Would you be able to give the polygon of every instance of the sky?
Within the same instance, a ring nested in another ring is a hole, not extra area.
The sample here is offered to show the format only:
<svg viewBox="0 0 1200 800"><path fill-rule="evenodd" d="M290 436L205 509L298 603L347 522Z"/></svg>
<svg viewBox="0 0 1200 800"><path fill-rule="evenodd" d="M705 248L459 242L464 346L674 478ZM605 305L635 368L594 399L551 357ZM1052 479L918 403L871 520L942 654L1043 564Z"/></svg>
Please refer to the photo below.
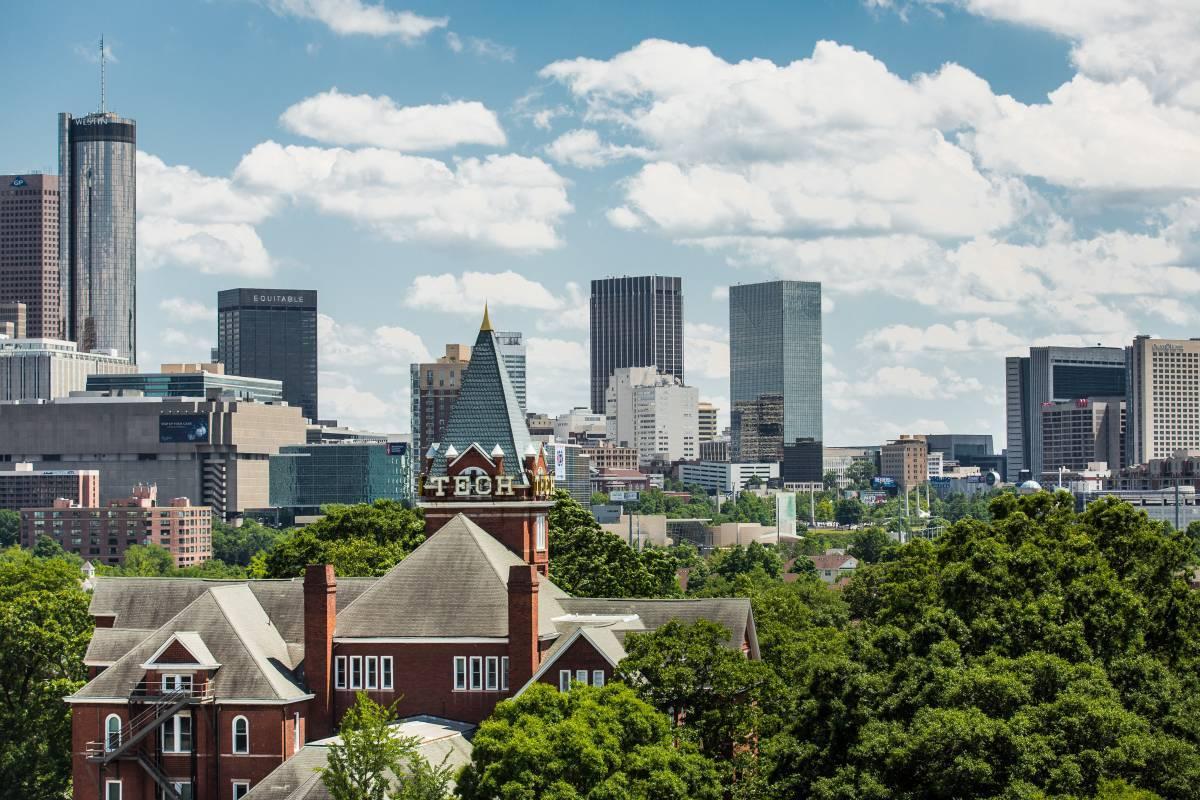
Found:
<svg viewBox="0 0 1200 800"><path fill-rule="evenodd" d="M497 329L524 331L528 341L529 409L554 415L588 402L587 292L591 278L638 274L680 275L684 286L686 380L729 416L727 286L782 277L823 283L825 445L874 444L902 433L991 433L1004 444L1004 358L1035 344L1124 346L1138 333L1167 337L1200 336L1200 19L1194 0L798 0L790 2L422 2L347 0L140 0L8 3L0 31L0 74L7 114L0 131L0 172L56 171L56 113L88 113L99 105L99 37L106 37L108 108L138 122L138 363L147 370L164 361L205 361L215 340L216 292L236 286L319 290L321 416L376 430L408 431L408 364L441 354L447 342L473 342L485 300Z"/></svg>

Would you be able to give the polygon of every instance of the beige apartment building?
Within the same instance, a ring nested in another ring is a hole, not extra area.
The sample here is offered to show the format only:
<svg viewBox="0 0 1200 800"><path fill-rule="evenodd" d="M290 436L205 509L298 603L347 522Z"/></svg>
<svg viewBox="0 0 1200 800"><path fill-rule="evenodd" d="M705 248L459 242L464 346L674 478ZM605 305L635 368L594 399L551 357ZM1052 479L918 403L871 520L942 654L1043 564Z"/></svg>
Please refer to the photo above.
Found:
<svg viewBox="0 0 1200 800"><path fill-rule="evenodd" d="M894 478L899 488L905 492L928 481L928 458L926 441L924 435L904 435L883 445L880 454L880 476Z"/></svg>
<svg viewBox="0 0 1200 800"><path fill-rule="evenodd" d="M1130 347L1127 361L1130 368L1127 417L1128 447L1127 460L1128 464L1145 464L1154 459L1169 458L1180 450L1200 450L1200 339L1170 340L1138 336Z"/></svg>

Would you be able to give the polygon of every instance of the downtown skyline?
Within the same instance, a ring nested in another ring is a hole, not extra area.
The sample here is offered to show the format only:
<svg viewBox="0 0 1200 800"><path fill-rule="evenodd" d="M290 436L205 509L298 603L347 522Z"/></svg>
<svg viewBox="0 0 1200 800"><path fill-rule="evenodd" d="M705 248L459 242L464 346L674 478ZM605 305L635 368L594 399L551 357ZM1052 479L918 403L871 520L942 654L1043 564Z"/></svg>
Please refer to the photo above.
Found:
<svg viewBox="0 0 1200 800"><path fill-rule="evenodd" d="M606 13L530 5L511 15L481 5L347 4L362 13L331 17L323 0L228 1L161 10L148 3L113 4L109 11L20 8L4 39L3 67L29 76L10 92L20 114L0 132L1 172L55 171L55 113L92 111L100 95L94 43L102 31L111 45L107 104L138 121L139 364L203 360L216 339L216 291L237 286L310 286L321 293L321 415L364 427L408 431L408 363L439 355L445 342L467 342L485 299L498 326L527 336L530 410L556 414L588 401L587 285L593 277L652 274L683 277L686 378L729 419L727 285L783 278L822 282L826 445L883 441L902 432L987 432L1004 439L1004 359L1034 344L1127 346L1136 333L1182 338L1196 333L1196 208L1200 206L1200 106L1185 45L1196 23L1180 18L1177 40L1116 2L1111 16L1083 7L1039 14L1036 3L805 3L787 11L747 5L742 16L625 7ZM46 42L44 68L32 72L20 54L34 40ZM583 24L587 36L556 36Z"/></svg>

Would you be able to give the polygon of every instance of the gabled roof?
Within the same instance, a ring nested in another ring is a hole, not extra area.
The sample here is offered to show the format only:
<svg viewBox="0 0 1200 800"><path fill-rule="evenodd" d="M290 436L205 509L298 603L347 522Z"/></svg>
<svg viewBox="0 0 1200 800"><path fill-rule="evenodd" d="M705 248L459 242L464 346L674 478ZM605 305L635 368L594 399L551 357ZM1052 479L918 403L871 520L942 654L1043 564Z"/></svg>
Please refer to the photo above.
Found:
<svg viewBox="0 0 1200 800"><path fill-rule="evenodd" d="M751 655L757 659L757 643L750 603L747 598L663 599L618 599L565 597L558 602L567 614L611 616L621 614L637 614L646 629L652 631L673 620L688 624L703 619L718 623L730 631L729 647L740 649L744 641L750 641ZM613 633L622 644L631 625L614 626Z"/></svg>
<svg viewBox="0 0 1200 800"><path fill-rule="evenodd" d="M67 699L73 701L127 698L145 678L147 661L183 632L193 633L204 642L211 658L221 666L212 673L211 692L218 699L266 702L288 702L302 700L310 696L301 688L292 671L297 665L296 659L249 587L243 583L211 586L176 615L137 644L103 672Z"/></svg>
<svg viewBox="0 0 1200 800"><path fill-rule="evenodd" d="M451 447L459 453L465 453L472 444L478 444L485 455L498 445L504 452L504 474L513 476L517 485L527 484L522 467L523 457L531 442L526 422L506 367L500 354L495 333L485 317L485 322L478 334L459 392L431 468L431 476L446 475L446 452Z"/></svg>
<svg viewBox="0 0 1200 800"><path fill-rule="evenodd" d="M336 638L417 638L506 637L508 633L507 581L510 567L524 565L524 561L463 514L459 513L337 615ZM555 636L557 631L551 619L564 613L558 602L567 595L547 579L540 580L539 601L539 631L542 636Z"/></svg>
<svg viewBox="0 0 1200 800"><path fill-rule="evenodd" d="M852 556L835 554L825 554L821 555L808 556L817 569L829 570L840 569L852 569L857 567L857 559Z"/></svg>
<svg viewBox="0 0 1200 800"><path fill-rule="evenodd" d="M546 653L539 668L527 682L517 691L516 696L520 696L529 686L538 681L547 673L552 671L559 657L568 651L574 643L582 639L614 669L627 654L617 635L618 630L624 632L629 629L613 624L593 626L587 625L579 627L569 634L564 633Z"/></svg>
<svg viewBox="0 0 1200 800"><path fill-rule="evenodd" d="M161 666L194 665L192 669L216 669L221 665L213 655L198 632L192 631L177 631L161 645L146 661L142 666L143 669L156 669ZM173 643L178 643L189 655L190 661L172 661L164 660L164 655Z"/></svg>

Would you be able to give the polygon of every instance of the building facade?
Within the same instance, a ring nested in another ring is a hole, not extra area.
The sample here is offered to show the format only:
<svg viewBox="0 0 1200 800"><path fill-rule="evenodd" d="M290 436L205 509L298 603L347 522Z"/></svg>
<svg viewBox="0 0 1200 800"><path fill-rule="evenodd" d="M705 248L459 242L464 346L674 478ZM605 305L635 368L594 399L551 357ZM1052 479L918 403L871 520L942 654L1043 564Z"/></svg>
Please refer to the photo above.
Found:
<svg viewBox="0 0 1200 800"><path fill-rule="evenodd" d="M577 407L566 413L558 415L554 422L554 441L591 446L603 442L607 435L607 416L603 413L594 413L588 408Z"/></svg>
<svg viewBox="0 0 1200 800"><path fill-rule="evenodd" d="M915 435L903 435L898 439L890 441L880 448L880 476L893 478L901 491L907 491L928 481L928 451L924 436Z"/></svg>
<svg viewBox="0 0 1200 800"><path fill-rule="evenodd" d="M677 378L659 373L653 364L645 367L617 368L611 377L606 395L606 422L609 441L618 447L631 447L636 450L641 464L697 459L699 446L698 419L699 390L695 387L684 386Z"/></svg>
<svg viewBox="0 0 1200 800"><path fill-rule="evenodd" d="M88 375L86 387L88 391L113 393L136 392L148 397L208 398L214 396L228 399L245 400L266 403L283 403L283 382L276 380L224 374L219 364L163 365L163 372L104 375Z"/></svg>
<svg viewBox="0 0 1200 800"><path fill-rule="evenodd" d="M267 507L269 498L269 458L285 445L305 443L305 422L297 407L236 401L84 396L33 404L0 402L0 464L28 462L36 469L97 470L101 478L101 503L124 499L123 487L152 482L165 497L191 497L223 517L238 517L245 509Z"/></svg>
<svg viewBox="0 0 1200 800"><path fill-rule="evenodd" d="M1056 473L1060 468L1075 471L1088 469L1090 464L1103 461L1111 470L1118 470L1124 461L1125 404L1122 398L1094 398L1046 404L1040 408L1041 439L1045 469L1035 480L1041 480Z"/></svg>
<svg viewBox="0 0 1200 800"><path fill-rule="evenodd" d="M132 545L158 545L170 551L176 567L194 566L212 558L212 510L205 506L192 506L187 497L174 498L163 504L158 503L156 486L143 484L135 487L128 498L109 502L105 507L76 505L65 499L57 500L48 507L21 508L21 540L23 547L34 548L40 536L47 536L67 551L93 563L116 565L122 563L126 549Z"/></svg>
<svg viewBox="0 0 1200 800"><path fill-rule="evenodd" d="M80 351L110 351L136 364L136 122L103 110L77 119L68 113L59 113L59 292L64 304L65 338L78 343Z"/></svg>
<svg viewBox="0 0 1200 800"><path fill-rule="evenodd" d="M282 381L284 401L301 409L305 418L314 421L319 419L318 375L317 292L311 290L266 289L239 288L220 291L218 295L218 334L217 357L229 375Z"/></svg>
<svg viewBox="0 0 1200 800"><path fill-rule="evenodd" d="M765 486L769 482L780 478L780 464L776 462L761 463L757 464L741 462L735 463L702 461L697 463L679 465L679 480L686 485L698 485L710 492L729 495L744 490L753 483Z"/></svg>
<svg viewBox="0 0 1200 800"><path fill-rule="evenodd" d="M1010 357L1006 359L1006 416L1007 444L1006 481L1015 482L1023 469L1035 476L1041 475L1045 467L1041 438L1040 409L1044 403L1071 401L1096 397L1124 397L1126 393L1126 358L1124 349L1109 347L1031 347L1027 357Z"/></svg>
<svg viewBox="0 0 1200 800"><path fill-rule="evenodd" d="M502 359L512 381L514 391L523 414L527 409L527 374L526 345L522 333L514 331L496 331L497 342Z"/></svg>
<svg viewBox="0 0 1200 800"><path fill-rule="evenodd" d="M698 439L700 443L714 441L719 437L718 408L710 402L703 401L698 404Z"/></svg>
<svg viewBox="0 0 1200 800"><path fill-rule="evenodd" d="M590 323L591 409L598 413L605 410L606 394L610 378L618 368L655 366L660 374L672 376L684 383L683 297L681 277L637 276L599 279L591 281Z"/></svg>
<svg viewBox="0 0 1200 800"><path fill-rule="evenodd" d="M291 445L281 447L278 454L270 456L270 506L282 508L319 510L322 505L370 503L380 499L389 499L412 505L412 458L407 442L374 443L349 441L342 443Z"/></svg>
<svg viewBox="0 0 1200 800"><path fill-rule="evenodd" d="M410 365L411 441L416 457L420 457L429 446L441 441L467 370L471 356L470 346L461 344L446 344L444 354L434 362Z"/></svg>
<svg viewBox="0 0 1200 800"><path fill-rule="evenodd" d="M585 447L583 452L589 459L590 465L593 470L638 470L638 453L635 448L618 446L602 443L591 447Z"/></svg>
<svg viewBox="0 0 1200 800"><path fill-rule="evenodd" d="M26 303L21 302L0 302L0 337L19 338L26 338L28 328L27 324L28 320Z"/></svg>
<svg viewBox="0 0 1200 800"><path fill-rule="evenodd" d="M62 339L64 335L62 305L59 284L59 190L58 176L33 174L29 175L0 175L0 307L24 303L24 326L16 325L15 336L25 337Z"/></svg>
<svg viewBox="0 0 1200 800"><path fill-rule="evenodd" d="M710 441L701 441L698 448L700 460L714 462L729 462L731 459L731 445L729 437L723 436Z"/></svg>
<svg viewBox="0 0 1200 800"><path fill-rule="evenodd" d="M100 476L98 470L34 470L32 463L22 462L9 465L11 469L0 469L0 509L19 511L24 508L47 507L52 506L56 500L65 499L78 506L97 507L100 503Z"/></svg>
<svg viewBox="0 0 1200 800"><path fill-rule="evenodd" d="M55 400L86 389L90 376L120 376L132 374L137 367L124 358L101 352L81 353L74 342L60 340L32 339L0 340L0 401L14 401Z"/></svg>
<svg viewBox="0 0 1200 800"><path fill-rule="evenodd" d="M1130 464L1143 464L1155 459L1169 458L1180 450L1200 450L1200 339L1168 340L1138 336L1129 349L1128 440L1128 460Z"/></svg>
<svg viewBox="0 0 1200 800"><path fill-rule="evenodd" d="M822 359L821 284L813 282L776 281L729 287L732 460L752 462L785 461L785 449L798 447L806 440L809 449L822 447ZM783 471L784 482L821 481L819 456L813 471L810 458L794 459L792 463L805 467L801 473Z"/></svg>

